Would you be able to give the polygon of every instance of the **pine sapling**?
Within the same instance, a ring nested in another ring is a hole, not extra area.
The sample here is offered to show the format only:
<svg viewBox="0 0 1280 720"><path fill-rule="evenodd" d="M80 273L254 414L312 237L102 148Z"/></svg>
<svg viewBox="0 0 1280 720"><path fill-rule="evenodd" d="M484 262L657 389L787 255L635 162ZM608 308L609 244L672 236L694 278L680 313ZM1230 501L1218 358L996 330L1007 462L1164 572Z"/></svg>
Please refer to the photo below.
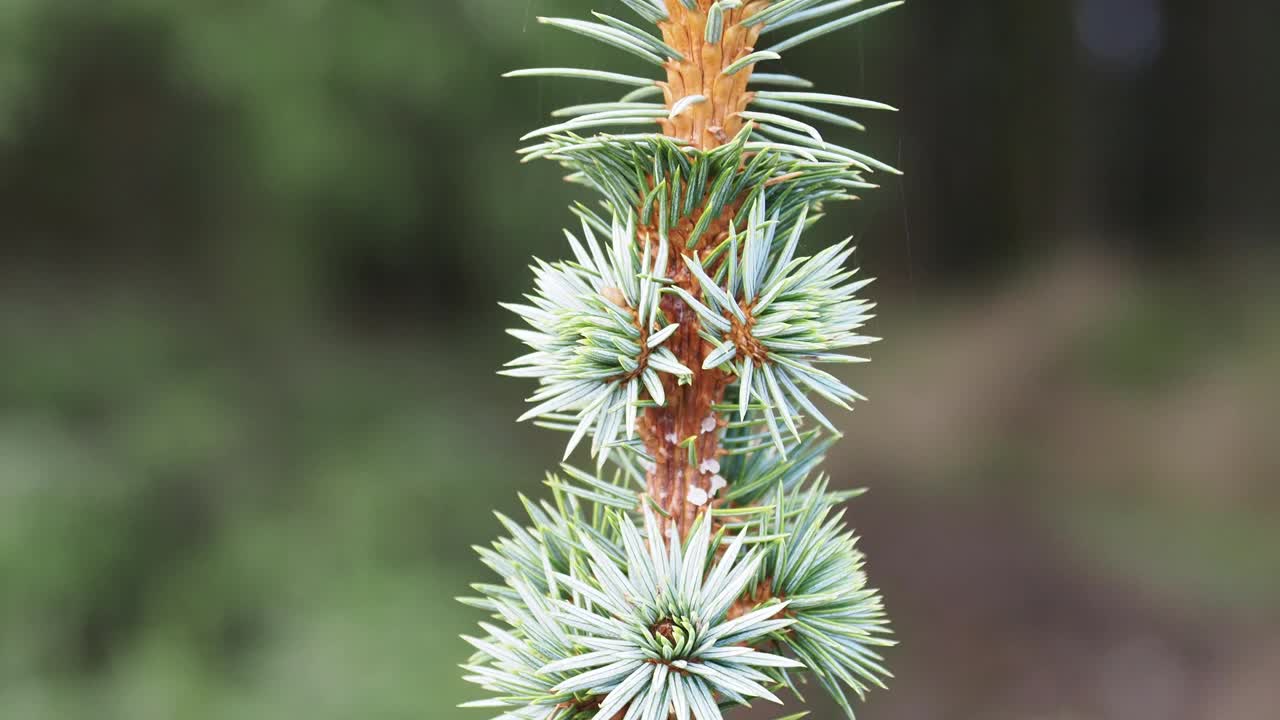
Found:
<svg viewBox="0 0 1280 720"><path fill-rule="evenodd" d="M576 229L566 232L568 259L534 264L534 289L522 302L505 305L528 326L509 332L530 348L502 371L538 383L523 419L568 435L563 466L546 478L550 498L523 501L528 521L498 516L508 535L477 551L500 581L474 586L479 596L462 600L488 613L464 672L486 695L465 706L489 709L498 720L720 720L724 711L759 699L781 703L777 694L815 680L853 718L852 702L889 675L877 650L892 644L879 593L868 586L861 553L839 507L858 493L834 490L816 469L839 432L820 406L847 408L862 397L824 367L864 361L848 352L877 340L862 333L874 306L859 294L868 283L848 268L849 240L804 256L800 241L827 204L876 187L869 177L898 170L822 135L864 128L844 113L894 110L883 103L814 91L803 77L756 71L785 51L893 9L900 1L862 9L860 0L620 0L640 21L594 12L594 19L540 18L540 22L605 43L657 66L661 80L592 69L536 67L508 75L580 78L628 88L618 100L556 109L553 123L526 134L523 158L556 160L599 201L572 207ZM586 468L566 462L578 447L595 461Z"/></svg>

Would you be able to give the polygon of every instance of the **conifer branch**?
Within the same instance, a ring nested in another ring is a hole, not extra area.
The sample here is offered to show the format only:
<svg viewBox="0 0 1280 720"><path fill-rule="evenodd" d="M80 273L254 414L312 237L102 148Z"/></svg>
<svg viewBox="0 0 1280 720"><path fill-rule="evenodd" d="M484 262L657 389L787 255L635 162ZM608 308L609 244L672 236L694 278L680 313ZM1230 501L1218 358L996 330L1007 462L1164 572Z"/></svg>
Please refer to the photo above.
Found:
<svg viewBox="0 0 1280 720"><path fill-rule="evenodd" d="M569 433L565 459L582 443L597 460L594 472L566 464L547 480L553 502L524 500L530 525L499 517L509 536L478 552L505 584L481 584L465 602L493 614L466 669L468 679L492 693L471 706L497 708L499 720L718 720L725 709L759 698L780 703L775 692L813 676L852 717L851 690L858 698L889 675L876 650L891 643L878 593L866 586L862 555L836 507L854 494L832 492L814 470L839 432L818 403L847 408L862 396L819 365L865 361L844 352L876 341L860 332L874 305L857 294L869 284L844 267L853 250L847 241L807 257L799 253L803 232L821 217L822 204L877 187L868 176L899 171L863 153L831 142L826 135L864 128L843 111L893 111L883 103L817 92L803 78L754 71L792 48L893 9L900 1L860 10L856 0L620 0L657 32L600 12L593 19L539 18L546 25L593 39L658 66L665 76L653 79L586 68L532 68L507 75L584 78L633 88L619 99L557 109L554 123L524 135L523 160L552 159L567 167L568 179L600 193L599 206L576 205L579 230L565 233L573 259L534 265L536 291L508 307L530 327L509 332L532 349L502 371L540 383L522 420ZM758 50L762 35L810 21L814 24Z"/></svg>

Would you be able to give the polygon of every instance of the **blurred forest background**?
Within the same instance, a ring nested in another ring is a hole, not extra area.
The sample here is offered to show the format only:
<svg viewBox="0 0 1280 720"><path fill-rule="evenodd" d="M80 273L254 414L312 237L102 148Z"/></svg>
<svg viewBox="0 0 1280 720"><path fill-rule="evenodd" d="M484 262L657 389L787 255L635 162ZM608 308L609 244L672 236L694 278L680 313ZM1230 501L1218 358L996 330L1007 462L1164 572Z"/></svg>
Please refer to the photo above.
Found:
<svg viewBox="0 0 1280 720"><path fill-rule="evenodd" d="M0 0L0 718L134 720L482 718L453 705L472 696L456 670L474 614L452 600L487 575L468 548L499 534L490 507L516 512L516 492L536 494L564 439L513 421L529 386L492 373L518 350L497 303L529 287L528 256L561 257L567 202L585 196L549 164L518 165L517 138L559 104L613 92L581 82L499 79L512 67L567 64L635 70L626 57L536 23L535 16L627 11L605 0ZM1280 701L1280 247L1277 3L1146 0L914 0L902 10L789 54L786 70L813 78L823 89L886 100L904 112L870 117L864 147L909 172L824 220L817 243L854 233L881 312L874 333L888 338L850 379L873 400L842 419L848 435L826 467L839 484L872 488L851 510L899 631L893 692L874 695L860 716L880 720L1274 720Z"/></svg>

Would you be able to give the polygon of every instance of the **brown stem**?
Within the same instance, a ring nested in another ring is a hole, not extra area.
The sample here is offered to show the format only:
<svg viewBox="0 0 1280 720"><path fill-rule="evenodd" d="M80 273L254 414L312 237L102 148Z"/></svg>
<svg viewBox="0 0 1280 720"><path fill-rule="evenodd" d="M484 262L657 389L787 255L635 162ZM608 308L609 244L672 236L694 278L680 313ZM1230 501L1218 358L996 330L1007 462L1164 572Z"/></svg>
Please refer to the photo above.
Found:
<svg viewBox="0 0 1280 720"><path fill-rule="evenodd" d="M762 26L747 28L740 25L741 20L768 6L768 0L751 0L738 9L724 12L723 31L719 44L706 43L707 10L714 0L699 0L699 10L688 9L680 0L666 0L669 18L659 24L665 41L683 55L683 60L666 62L667 82L661 83L667 107L687 96L702 94L708 101L690 107L674 119L659 121L666 135L685 139L699 149L708 150L727 143L743 126L743 120L736 114L745 110L751 97L747 87L753 68L749 66L730 76L721 74L724 68L753 51Z"/></svg>
<svg viewBox="0 0 1280 720"><path fill-rule="evenodd" d="M682 386L669 376L664 382L666 405L647 409L639 424L639 432L654 463L646 477L647 493L668 515L683 538L701 509L687 500L690 488L710 489L710 476L699 471L701 462L721 456L720 437L726 422L712 407L722 401L733 376L719 370L702 370L702 363L712 348L699 336L701 324L696 313L676 295L667 294L660 303L668 321L680 324L666 345L693 374L690 382ZM704 42L707 10L714 0L698 0L699 10L687 9L680 0L665 0L670 19L659 24L666 42L684 55L684 60L666 62L667 81L661 84L668 109L685 96L701 94L709 101L693 106L674 119L660 121L665 135L686 140L702 151L727 143L744 127L739 116L751 100L746 87L753 68L748 67L731 76L722 75L723 68L751 52L760 30L742 28L738 22L769 5L769 0L751 0L742 8L726 13L721 41L715 45ZM700 255L722 243L743 200L739 198L730 203L702 234L694 249L686 247L696 219L704 212L705 202L667 232L670 247L677 250L668 262L667 278L697 299L702 296L700 285L686 266L682 255L696 253ZM658 228L650 226L639 230L639 241L646 244L658 242ZM731 611L740 614L745 603L760 600L754 590ZM693 455L681 444L693 437Z"/></svg>
<svg viewBox="0 0 1280 720"><path fill-rule="evenodd" d="M699 335L701 325L695 312L676 296L667 294L661 305L668 320L681 326L666 344L685 366L694 371L690 382L679 386L673 378L664 379L666 406L647 409L638 427L647 451L656 461L647 474L647 493L665 510L683 538L701 508L687 501L691 487L710 488L710 475L701 473L698 465L721 454L720 435L726 422L712 407L722 401L733 376L718 370L702 370L702 363L711 349ZM666 0L669 19L659 24L665 41L683 55L683 60L666 62L667 81L661 83L667 108L689 95L704 95L708 101L690 107L674 119L659 121L665 135L688 141L699 150L709 150L728 142L744 127L738 113L745 110L751 98L747 85L753 69L749 66L728 77L722 74L724 68L752 52L761 28L743 28L739 22L769 5L769 0L750 0L741 8L725 12L721 41L713 44L705 42L707 11L714 0L698 0L699 9L689 9L679 0ZM681 254L701 253L720 244L727 235L729 222L740 206L741 200L731 203L700 237L695 248L685 248L701 206L668 232L670 246L675 250L666 271L673 284L700 298L700 286L684 264ZM640 228L640 243L657 242L656 227ZM692 463L689 450L680 444L694 437Z"/></svg>

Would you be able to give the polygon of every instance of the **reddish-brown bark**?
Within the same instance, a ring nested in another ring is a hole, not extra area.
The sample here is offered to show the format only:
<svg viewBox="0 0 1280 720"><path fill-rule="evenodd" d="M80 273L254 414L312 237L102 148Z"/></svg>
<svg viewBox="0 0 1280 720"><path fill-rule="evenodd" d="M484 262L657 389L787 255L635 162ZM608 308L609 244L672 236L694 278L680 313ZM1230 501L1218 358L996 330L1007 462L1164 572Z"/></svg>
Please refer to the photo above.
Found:
<svg viewBox="0 0 1280 720"><path fill-rule="evenodd" d="M639 433L655 463L647 476L647 491L684 536L701 508L687 501L691 487L709 488L711 478L699 471L700 462L720 456L720 435L726 421L712 409L722 401L733 376L718 370L702 370L702 364L711 347L699 336L701 325L695 312L678 297L667 294L661 304L668 321L681 324L666 345L693 374L690 382L681 386L672 378L665 379L666 406L647 409L639 423ZM668 108L687 95L704 95L709 101L690 107L674 119L660 121L664 134L685 140L704 151L727 143L744 125L737 113L744 111L751 98L746 86L753 70L749 66L728 77L722 74L724 68L752 52L761 28L743 28L740 21L769 5L768 0L753 0L725 14L721 42L712 45L704 41L708 10L713 0L699 0L699 10L690 10L679 0L666 0L669 19L659 24L665 41L684 56L684 60L666 62L667 80L661 84ZM668 232L672 253L667 272L673 283L700 299L701 291L681 255L704 254L727 237L729 221L740 207L740 201L732 202L701 236L695 248L685 248L696 218L702 214L700 207ZM645 243L657 241L657 229L650 227L640 229L639 240ZM695 437L692 463L688 449L680 444ZM716 423L709 432L703 429L708 417Z"/></svg>

